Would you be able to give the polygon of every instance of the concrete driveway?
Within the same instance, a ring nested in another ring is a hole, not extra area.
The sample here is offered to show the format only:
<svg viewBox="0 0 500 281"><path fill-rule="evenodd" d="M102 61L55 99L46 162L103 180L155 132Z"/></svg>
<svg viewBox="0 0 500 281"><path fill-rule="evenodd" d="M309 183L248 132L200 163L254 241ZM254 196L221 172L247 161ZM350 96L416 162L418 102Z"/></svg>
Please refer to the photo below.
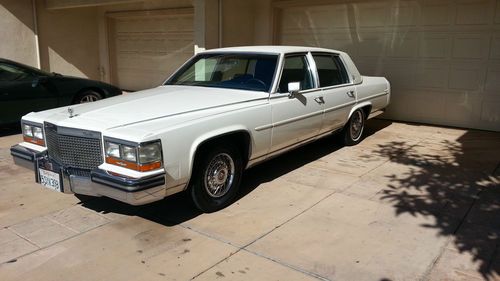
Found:
<svg viewBox="0 0 500 281"><path fill-rule="evenodd" d="M9 280L326 280L500 280L500 133L462 130L376 120L370 120L367 125L367 137L359 146L342 147L331 137L315 142L247 171L239 200L224 210L211 214L198 214L183 194L147 206L133 207L105 198L76 197L46 190L33 183L33 173L13 166L8 148L21 139L19 135L0 137L0 280Z"/></svg>

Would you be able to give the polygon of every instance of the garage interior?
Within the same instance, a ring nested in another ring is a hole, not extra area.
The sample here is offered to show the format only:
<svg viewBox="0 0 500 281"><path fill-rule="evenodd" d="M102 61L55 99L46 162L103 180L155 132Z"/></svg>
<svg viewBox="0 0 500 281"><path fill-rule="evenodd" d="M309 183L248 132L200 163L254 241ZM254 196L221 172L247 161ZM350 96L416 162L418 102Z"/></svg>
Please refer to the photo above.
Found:
<svg viewBox="0 0 500 281"><path fill-rule="evenodd" d="M1 23L14 27L0 32L3 38L17 34L10 47L2 48L0 55L50 71L107 81L127 90L139 90L159 85L188 58L199 50L240 45L264 45L275 44L316 46L341 50L348 52L364 75L386 76L392 85L392 101L384 117L388 119L467 128L500 131L500 0L311 0L259 0L253 1L235 0L29 0L3 0L0 7Z"/></svg>

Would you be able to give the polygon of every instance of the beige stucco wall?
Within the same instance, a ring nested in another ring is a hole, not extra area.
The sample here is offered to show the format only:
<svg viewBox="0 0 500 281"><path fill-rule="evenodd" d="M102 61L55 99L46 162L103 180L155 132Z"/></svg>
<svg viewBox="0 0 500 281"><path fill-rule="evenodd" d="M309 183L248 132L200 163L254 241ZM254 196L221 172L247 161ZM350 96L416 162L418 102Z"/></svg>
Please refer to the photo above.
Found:
<svg viewBox="0 0 500 281"><path fill-rule="evenodd" d="M0 48L0 57L9 59L33 66L37 66L35 31L33 17L32 4L32 0L0 0L0 37L2 41Z"/></svg>
<svg viewBox="0 0 500 281"><path fill-rule="evenodd" d="M273 33L272 29L273 25L272 22L273 18L272 7L272 0L254 0L255 9L254 7L255 14L254 15L254 38L253 40L255 45L271 45L273 42Z"/></svg>
<svg viewBox="0 0 500 281"><path fill-rule="evenodd" d="M255 0L251 1L243 0L221 0L222 10L221 26L222 34L221 46L225 47L247 45L269 45L273 43L272 20L273 20L272 7L272 0Z"/></svg>
<svg viewBox="0 0 500 281"><path fill-rule="evenodd" d="M222 2L222 45L224 47L248 45L252 45L254 42L254 36L255 8L255 1L239 0L221 0Z"/></svg>
<svg viewBox="0 0 500 281"><path fill-rule="evenodd" d="M97 8L86 8L55 10L48 10L45 6L45 1L37 1L40 54L42 69L53 72L58 72L63 74L94 79L99 79L99 66L98 25L98 17Z"/></svg>

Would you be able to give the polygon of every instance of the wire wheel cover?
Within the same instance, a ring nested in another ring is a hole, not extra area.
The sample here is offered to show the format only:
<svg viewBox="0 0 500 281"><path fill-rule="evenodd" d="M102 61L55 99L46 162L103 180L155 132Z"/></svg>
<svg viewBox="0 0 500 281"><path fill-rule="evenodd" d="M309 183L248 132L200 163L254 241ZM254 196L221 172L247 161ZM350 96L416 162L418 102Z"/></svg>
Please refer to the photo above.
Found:
<svg viewBox="0 0 500 281"><path fill-rule="evenodd" d="M363 129L364 124L363 116L361 111L357 110L353 114L350 126L350 134L351 138L353 141L357 141L361 136Z"/></svg>
<svg viewBox="0 0 500 281"><path fill-rule="evenodd" d="M230 189L233 183L235 172L235 167L234 162L230 155L225 153L219 153L210 161L205 171L204 176L204 185L207 192L211 197L218 198L224 196Z"/></svg>

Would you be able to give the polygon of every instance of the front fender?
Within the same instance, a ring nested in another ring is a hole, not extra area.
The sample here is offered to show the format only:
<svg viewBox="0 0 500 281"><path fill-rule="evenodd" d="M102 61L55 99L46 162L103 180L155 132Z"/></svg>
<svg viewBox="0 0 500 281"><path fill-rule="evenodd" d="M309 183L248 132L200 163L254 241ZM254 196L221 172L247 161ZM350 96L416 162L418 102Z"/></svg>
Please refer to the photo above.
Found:
<svg viewBox="0 0 500 281"><path fill-rule="evenodd" d="M189 154L189 158L188 169L187 173L190 179L192 174L194 163L194 159L197 151L199 147L208 141L215 138L234 133L243 132L247 133L250 137L250 142L249 153L250 155L252 150L251 146L253 142L253 137L249 129L242 125L232 125L226 127L218 128L218 129L206 132L197 137L192 143L190 147Z"/></svg>

